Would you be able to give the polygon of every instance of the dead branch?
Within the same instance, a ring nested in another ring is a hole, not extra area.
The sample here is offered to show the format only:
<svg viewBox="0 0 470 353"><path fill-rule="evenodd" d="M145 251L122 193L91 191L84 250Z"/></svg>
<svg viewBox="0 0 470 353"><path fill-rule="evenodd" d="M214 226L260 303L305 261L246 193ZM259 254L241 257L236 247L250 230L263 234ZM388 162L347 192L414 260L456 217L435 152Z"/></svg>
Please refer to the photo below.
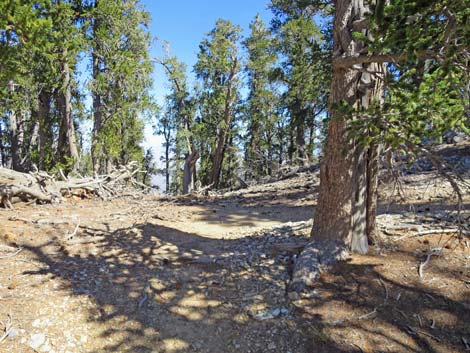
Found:
<svg viewBox="0 0 470 353"><path fill-rule="evenodd" d="M428 265L432 256L438 256L442 254L442 248L434 248L429 252L425 261L421 263L420 262L419 271L419 277L422 279L424 276L423 272L425 267Z"/></svg>
<svg viewBox="0 0 470 353"><path fill-rule="evenodd" d="M130 189L136 190L142 192L142 184L134 178L140 171L136 162L131 162L128 164L117 168L107 175L101 175L94 177L77 178L67 177L60 171L56 181L56 176L40 171L36 171L29 173L22 173L5 168L0 168L0 200L5 208L13 208L12 202L13 198L19 197L22 201L33 201L46 203L50 203L57 200L60 201L65 197L73 195L72 190L80 190L80 194L86 193L96 195L106 200L112 197L117 197Z"/></svg>
<svg viewBox="0 0 470 353"><path fill-rule="evenodd" d="M0 338L0 345L4 342L11 332L12 331L13 323L13 317L11 313L8 316L8 320L6 323L0 322L4 327L3 329L4 333L3 334Z"/></svg>

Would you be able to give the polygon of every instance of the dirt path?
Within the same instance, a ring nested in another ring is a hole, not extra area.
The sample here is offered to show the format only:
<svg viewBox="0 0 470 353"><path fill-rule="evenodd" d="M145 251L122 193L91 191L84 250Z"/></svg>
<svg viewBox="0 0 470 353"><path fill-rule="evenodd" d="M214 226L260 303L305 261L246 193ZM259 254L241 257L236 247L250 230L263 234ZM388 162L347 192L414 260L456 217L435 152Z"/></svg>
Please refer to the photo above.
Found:
<svg viewBox="0 0 470 353"><path fill-rule="evenodd" d="M26 206L13 211L0 211L1 236L0 263L0 320L10 328L8 337L0 345L1 353L46 352L52 353L133 352L288 352L295 353L328 352L465 352L465 341L470 345L470 251L451 240L443 256L433 257L423 279L419 279L418 266L431 248L443 245L443 234L401 238L411 230L388 237L380 249L373 249L369 256L355 256L323 277L316 289L292 302L286 296L286 285L289 279L293 252L279 251L280 243L293 249L304 243L311 226L316 178L303 176L215 198L164 200L150 196L143 200L121 199L106 203L94 200L74 200L58 205ZM387 224L414 224L418 227L451 227L451 221L431 217L444 212L447 218L452 215L449 205L443 201L447 191L441 186L428 188L429 199L422 200L426 177L422 180L409 180L405 187L414 192L414 212L404 212L410 205L383 205L381 220ZM21 247L21 253L13 252L12 247Z"/></svg>

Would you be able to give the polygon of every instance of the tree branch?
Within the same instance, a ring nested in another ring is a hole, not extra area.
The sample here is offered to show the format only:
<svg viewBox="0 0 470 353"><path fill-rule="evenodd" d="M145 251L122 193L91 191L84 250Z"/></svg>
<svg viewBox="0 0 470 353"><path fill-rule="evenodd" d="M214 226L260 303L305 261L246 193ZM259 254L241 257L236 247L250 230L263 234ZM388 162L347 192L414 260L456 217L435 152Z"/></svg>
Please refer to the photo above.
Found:
<svg viewBox="0 0 470 353"><path fill-rule="evenodd" d="M380 54L371 54L354 56L342 57L338 57L333 59L333 67L336 69L344 69L352 67L357 64L380 63L386 63L391 62L398 63L402 63L409 59L410 55L404 52L402 53ZM421 59L435 59L439 56L434 52L429 50L416 53L416 56Z"/></svg>

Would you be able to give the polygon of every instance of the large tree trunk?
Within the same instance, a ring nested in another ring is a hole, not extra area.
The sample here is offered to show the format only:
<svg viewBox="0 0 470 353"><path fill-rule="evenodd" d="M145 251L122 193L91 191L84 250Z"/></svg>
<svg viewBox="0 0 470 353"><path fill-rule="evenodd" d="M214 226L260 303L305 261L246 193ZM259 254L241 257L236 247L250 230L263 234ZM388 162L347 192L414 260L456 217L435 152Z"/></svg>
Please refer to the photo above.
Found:
<svg viewBox="0 0 470 353"><path fill-rule="evenodd" d="M213 164L211 176L211 182L214 188L218 188L221 174L223 161L227 143L231 133L233 117L233 104L234 96L232 91L232 87L238 64L238 61L235 59L232 66L230 74L227 80L227 84L224 107L223 113L224 125L219 131L217 135L216 149L213 155Z"/></svg>
<svg viewBox="0 0 470 353"><path fill-rule="evenodd" d="M327 266L344 258L348 251L363 253L368 252L368 233L375 233L375 221L377 190L376 184L378 156L375 152L369 153L368 149L350 137L347 130L349 119L360 118L360 111L368 107L374 97L382 97L383 87L376 77L383 72L383 66L374 63L345 68L333 67L333 73L330 97L330 110L331 114L324 156L321 165L319 199L316 209L312 231L313 240L306 248L297 261L293 281L293 289L298 290L305 285L311 285L318 279L320 267ZM366 0L337 0L336 4L334 24L334 45L333 58L357 56L365 50L363 43L353 38L352 31L362 31L367 35L366 29L355 27L365 24L365 16L370 8ZM345 102L355 110L352 116L339 108ZM373 76L366 71L374 71Z"/></svg>
<svg viewBox="0 0 470 353"><path fill-rule="evenodd" d="M62 162L67 162L67 159L71 159L72 163L70 167L72 171L76 169L79 157L75 133L75 129L72 115L71 98L72 100L70 69L67 60L67 49L64 49L63 54L63 62L62 67L63 81L62 90L58 92L58 96L61 118L58 143L58 160Z"/></svg>

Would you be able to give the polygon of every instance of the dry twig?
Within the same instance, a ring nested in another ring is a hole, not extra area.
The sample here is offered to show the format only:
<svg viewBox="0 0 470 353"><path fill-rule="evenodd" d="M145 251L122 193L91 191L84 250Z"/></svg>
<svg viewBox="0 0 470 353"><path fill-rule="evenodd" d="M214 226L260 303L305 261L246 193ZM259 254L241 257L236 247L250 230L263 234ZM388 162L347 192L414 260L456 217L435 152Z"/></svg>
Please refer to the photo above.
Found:
<svg viewBox="0 0 470 353"><path fill-rule="evenodd" d="M8 320L6 323L0 322L4 327L3 331L4 331L3 335L0 338L0 344L2 344L6 339L9 335L12 329L13 325L13 317L11 313L9 314L8 315Z"/></svg>
<svg viewBox="0 0 470 353"><path fill-rule="evenodd" d="M442 248L433 248L428 254L426 260L419 265L419 277L422 279L424 276L423 272L424 268L428 265L432 256L437 256L442 255Z"/></svg>

